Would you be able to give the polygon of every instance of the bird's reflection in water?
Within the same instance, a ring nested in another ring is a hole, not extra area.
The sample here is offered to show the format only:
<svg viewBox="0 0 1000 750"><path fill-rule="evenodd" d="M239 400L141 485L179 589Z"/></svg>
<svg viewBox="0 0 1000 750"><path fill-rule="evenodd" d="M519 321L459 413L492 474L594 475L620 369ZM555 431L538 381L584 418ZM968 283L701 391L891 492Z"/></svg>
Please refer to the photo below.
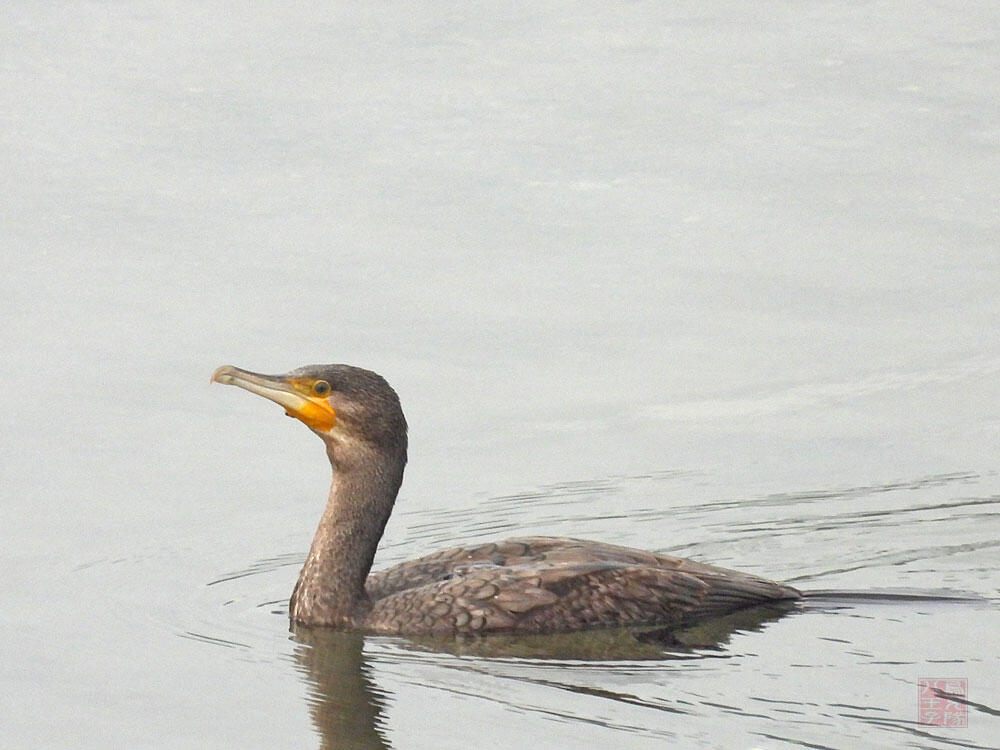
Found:
<svg viewBox="0 0 1000 750"><path fill-rule="evenodd" d="M292 626L292 637L295 642L294 655L297 663L309 682L310 713L315 728L321 739L320 748L332 750L355 748L359 750L386 750L391 747L383 729L384 721L385 694L373 683L371 665L366 661L363 648L365 637L359 633L320 628L314 629Z"/></svg>
<svg viewBox="0 0 1000 750"><path fill-rule="evenodd" d="M492 634L484 636L458 637L411 636L401 640L405 646L416 649L463 656L563 661L611 662L644 660L648 661L697 658L721 651L733 633L759 630L768 622L775 620L796 607L795 602L777 602L743 610L680 630L656 627L599 629L550 634Z"/></svg>
<svg viewBox="0 0 1000 750"><path fill-rule="evenodd" d="M694 659L720 652L735 632L755 631L794 608L794 602L784 602L747 609L679 631L656 628L634 629L606 629L544 635L511 635L497 634L479 637L423 637L391 638L392 642L406 649L467 657L561 661L614 662L618 661ZM391 747L385 732L385 709L387 694L376 685L364 651L365 636L360 633L292 626L292 636L297 645L294 650L295 659L308 680L310 689L310 713L323 748L387 749ZM478 672L483 662L476 661ZM366 636L388 640L380 636Z"/></svg>

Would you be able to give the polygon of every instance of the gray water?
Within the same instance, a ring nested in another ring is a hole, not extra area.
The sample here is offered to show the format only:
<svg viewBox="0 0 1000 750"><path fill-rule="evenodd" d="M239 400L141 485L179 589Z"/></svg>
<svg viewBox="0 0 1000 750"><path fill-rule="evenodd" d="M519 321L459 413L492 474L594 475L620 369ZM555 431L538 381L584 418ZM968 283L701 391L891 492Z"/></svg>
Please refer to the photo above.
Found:
<svg viewBox="0 0 1000 750"><path fill-rule="evenodd" d="M371 4L10 2L0 16L2 431L0 708L4 744L14 747L728 747L996 747L1000 736L1000 336L1000 6L992 2ZM656 655L620 644L429 644L288 629L285 604L325 497L329 474L320 442L270 403L207 382L223 362L271 373L333 360L379 370L400 392L411 426L411 465L376 563L379 567L455 542L540 533L599 538L752 571L808 589L966 591L985 601L855 601L750 616L698 634ZM967 679L967 728L920 724L918 679Z"/></svg>

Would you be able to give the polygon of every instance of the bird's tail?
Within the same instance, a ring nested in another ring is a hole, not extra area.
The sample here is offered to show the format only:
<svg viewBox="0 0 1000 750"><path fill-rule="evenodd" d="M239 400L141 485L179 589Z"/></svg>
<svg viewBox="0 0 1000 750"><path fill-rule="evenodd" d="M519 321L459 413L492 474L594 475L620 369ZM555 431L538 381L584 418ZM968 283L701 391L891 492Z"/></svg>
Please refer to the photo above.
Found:
<svg viewBox="0 0 1000 750"><path fill-rule="evenodd" d="M850 603L871 602L878 603L901 602L930 602L975 603L983 604L997 601L972 592L947 589L927 590L892 588L888 589L850 590L824 589L801 591L802 598L809 603Z"/></svg>

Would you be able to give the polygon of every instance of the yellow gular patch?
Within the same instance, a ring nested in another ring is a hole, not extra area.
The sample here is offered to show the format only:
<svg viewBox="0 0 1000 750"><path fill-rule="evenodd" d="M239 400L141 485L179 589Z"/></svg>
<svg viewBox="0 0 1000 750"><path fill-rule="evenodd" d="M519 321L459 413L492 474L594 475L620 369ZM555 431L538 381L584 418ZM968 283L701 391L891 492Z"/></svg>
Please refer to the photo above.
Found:
<svg viewBox="0 0 1000 750"><path fill-rule="evenodd" d="M294 407L286 408L286 414L298 419L311 428L323 432L328 432L336 423L336 412L326 398L317 396L312 393L314 381L310 379L296 379L288 381L304 400Z"/></svg>

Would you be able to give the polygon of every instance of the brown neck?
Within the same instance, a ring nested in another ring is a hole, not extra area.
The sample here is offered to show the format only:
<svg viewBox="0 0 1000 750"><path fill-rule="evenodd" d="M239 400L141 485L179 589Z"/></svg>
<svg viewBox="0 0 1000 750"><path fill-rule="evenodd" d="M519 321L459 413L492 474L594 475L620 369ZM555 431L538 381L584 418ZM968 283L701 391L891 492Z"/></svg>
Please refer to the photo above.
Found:
<svg viewBox="0 0 1000 750"><path fill-rule="evenodd" d="M377 546L393 507L402 478L406 454L388 456L374 448L357 448L349 461L337 460L332 448L327 448L334 470L329 498L290 602L290 617L300 624L361 628L371 604L365 590L365 582L372 565Z"/></svg>

